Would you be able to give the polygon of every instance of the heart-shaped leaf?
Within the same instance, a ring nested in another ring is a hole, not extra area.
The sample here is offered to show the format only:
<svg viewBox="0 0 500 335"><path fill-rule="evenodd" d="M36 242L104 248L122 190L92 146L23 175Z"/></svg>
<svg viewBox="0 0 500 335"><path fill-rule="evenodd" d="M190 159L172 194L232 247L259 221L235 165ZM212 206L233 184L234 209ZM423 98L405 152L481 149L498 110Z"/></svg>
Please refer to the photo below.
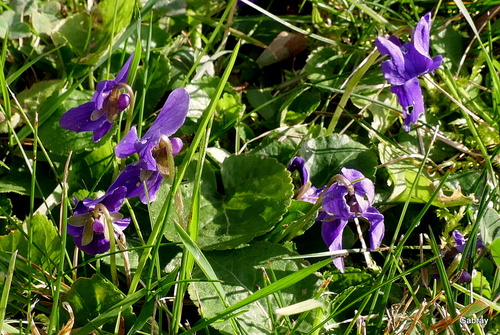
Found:
<svg viewBox="0 0 500 335"><path fill-rule="evenodd" d="M278 163L275 159L246 155L227 157L221 167L221 176L223 189L218 193L216 176L209 166L205 165L202 177L199 234L197 242L201 249L222 249L233 248L250 241L255 237L264 234L273 228L286 212L291 200L293 193L290 174L283 165ZM183 186L182 191L184 202L185 218L190 217L189 213L196 166L194 162L188 169L184 178L186 182ZM157 201L152 205L153 219L156 219L156 215L161 207L168 191L168 187L162 186ZM176 242L180 241L173 226L169 225L166 232L166 238Z"/></svg>

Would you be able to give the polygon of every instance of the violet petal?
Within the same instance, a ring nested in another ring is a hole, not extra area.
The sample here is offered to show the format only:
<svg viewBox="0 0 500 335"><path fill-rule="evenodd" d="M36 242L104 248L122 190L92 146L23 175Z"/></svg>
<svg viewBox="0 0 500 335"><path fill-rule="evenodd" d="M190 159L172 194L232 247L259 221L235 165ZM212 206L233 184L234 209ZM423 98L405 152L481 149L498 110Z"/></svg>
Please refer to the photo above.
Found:
<svg viewBox="0 0 500 335"><path fill-rule="evenodd" d="M178 88L171 92L160 112L157 118L142 138L142 140L148 141L152 138L154 142L159 139L160 134L170 137L173 134L182 126L185 121L189 107L189 95L186 90L182 88Z"/></svg>
<svg viewBox="0 0 500 335"><path fill-rule="evenodd" d="M100 119L93 121L91 119L91 115L95 109L94 106L96 105L92 102L88 102L73 108L72 108L62 115L60 121L60 127L77 132L92 131L100 127L105 122L106 122L105 118Z"/></svg>
<svg viewBox="0 0 500 335"><path fill-rule="evenodd" d="M403 108L404 116L405 116L404 125L406 131L410 131L410 126L417 121L420 114L424 113L424 105L421 88L419 83L419 79L415 77L411 80L400 86L393 86L390 90L397 95L399 103Z"/></svg>
<svg viewBox="0 0 500 335"><path fill-rule="evenodd" d="M431 21L431 13L429 12L422 17L417 24L417 25L412 34L412 42L416 49L423 55L429 56L430 31Z"/></svg>
<svg viewBox="0 0 500 335"><path fill-rule="evenodd" d="M322 225L322 236L326 244L331 252L337 251L342 249L343 231L347 224L347 220L339 220L328 221L324 221ZM342 257L337 257L333 259L333 264L343 273L345 272L344 265L344 261Z"/></svg>
<svg viewBox="0 0 500 335"><path fill-rule="evenodd" d="M139 140L138 139L137 131L135 126L133 126L129 131L125 137L118 143L114 150L115 151L115 155L120 158L125 158L137 152L135 147L135 143Z"/></svg>
<svg viewBox="0 0 500 335"><path fill-rule="evenodd" d="M117 82L126 83L127 81L130 68L134 55L134 53L132 53L127 60L118 74L115 79Z"/></svg>
<svg viewBox="0 0 500 335"><path fill-rule="evenodd" d="M373 207L369 207L365 212L359 215L369 221L370 225L370 233L369 231L370 239L370 249L373 250L377 249L380 245L384 236L385 230L384 217L378 210Z"/></svg>

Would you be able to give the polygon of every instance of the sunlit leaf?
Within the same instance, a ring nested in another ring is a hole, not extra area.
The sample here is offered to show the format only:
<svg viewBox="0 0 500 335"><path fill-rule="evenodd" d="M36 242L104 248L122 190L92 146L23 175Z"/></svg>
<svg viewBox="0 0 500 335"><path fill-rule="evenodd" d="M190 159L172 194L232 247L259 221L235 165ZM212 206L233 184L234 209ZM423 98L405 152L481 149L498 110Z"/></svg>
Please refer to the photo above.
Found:
<svg viewBox="0 0 500 335"><path fill-rule="evenodd" d="M320 137L308 140L303 143L300 151L300 155L306 162L306 166L309 170L313 186L319 187L327 184L329 180L343 168L349 168L356 169L363 173L366 177L370 178L374 175L377 162L375 154L364 145L356 141L352 140L349 136L336 134L333 134L327 137Z"/></svg>
<svg viewBox="0 0 500 335"><path fill-rule="evenodd" d="M481 235L482 240L485 245L488 246L496 240L500 238L500 215L495 209L491 208L487 208L485 211L483 216L479 222L479 232Z"/></svg>
<svg viewBox="0 0 500 335"><path fill-rule="evenodd" d="M94 275L90 278L81 277L75 281L68 292L64 296L63 301L70 304L74 313L74 328L81 327L88 324L88 321L97 317L101 314L108 311L110 307L118 303L124 299L125 295L121 292L111 283L99 275ZM134 322L135 316L130 306L129 308L121 309L121 315L125 318L125 323L129 326ZM115 310L116 313L105 319L102 324L108 323L108 331L114 330L114 324L118 310ZM100 328L101 324L93 326Z"/></svg>
<svg viewBox="0 0 500 335"><path fill-rule="evenodd" d="M56 268L61 250L61 242L60 237L56 228L52 222L48 220L46 216L39 214L35 214L30 225L32 230L33 242L31 249L31 261L49 272ZM4 252L8 251L12 252L19 249L19 255L28 258L28 248L29 243L27 237L27 224L22 225L26 235L23 235L20 231L16 231L5 236L0 236L0 250Z"/></svg>
<svg viewBox="0 0 500 335"><path fill-rule="evenodd" d="M217 251L207 252L206 256L210 262L226 293L229 304L231 305L242 300L263 287L268 286L265 278L269 277L272 283L305 267L307 263L301 260L271 260L279 256L292 255L290 251L281 246L263 242L240 249L225 251ZM275 309L280 308L311 299L314 295L321 278L317 275L311 275L296 284L281 290L279 296L271 296L267 299L261 299L249 305L245 309L246 313L236 316L239 324L244 325L247 333L262 334L272 333L280 322L279 318L274 325L268 313ZM209 318L215 316L225 308L219 301L211 283L200 283L191 284L189 291L192 298L202 309L205 317ZM229 321L224 321L212 324L213 327L219 330L224 334L233 334ZM312 319L308 318L306 322L301 323L300 330L310 329ZM196 270L195 275L200 277L202 271Z"/></svg>
<svg viewBox="0 0 500 335"><path fill-rule="evenodd" d="M221 172L222 186L219 191L215 175L208 165L205 166L202 177L199 236L197 242L201 249L223 249L235 247L271 230L286 212L293 194L289 171L274 159L242 155L228 157L222 164ZM185 181L183 189L184 207L187 219L190 207L195 167L194 163L189 168L185 176ZM173 227L169 224L166 234L168 239L174 241L180 241ZM154 216L162 205L162 200L153 203L152 208ZM159 197L164 197L167 191L165 185L161 192Z"/></svg>

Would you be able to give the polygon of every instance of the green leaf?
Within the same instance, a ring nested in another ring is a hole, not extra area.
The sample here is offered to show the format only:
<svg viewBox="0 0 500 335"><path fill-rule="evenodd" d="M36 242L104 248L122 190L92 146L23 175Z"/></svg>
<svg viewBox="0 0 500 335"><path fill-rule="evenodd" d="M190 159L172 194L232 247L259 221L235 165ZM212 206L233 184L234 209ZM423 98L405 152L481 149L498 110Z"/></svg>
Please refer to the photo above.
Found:
<svg viewBox="0 0 500 335"><path fill-rule="evenodd" d="M163 16L167 16L185 14L186 12L186 8L187 0L159 0L154 4L153 9L158 12Z"/></svg>
<svg viewBox="0 0 500 335"><path fill-rule="evenodd" d="M285 123L289 125L299 124L303 122L307 117L315 111L321 102L321 95L319 91L314 90L310 91L303 92L293 99L291 103L286 109Z"/></svg>
<svg viewBox="0 0 500 335"><path fill-rule="evenodd" d="M6 215L11 216L12 214L12 204L10 198L3 194L0 194L0 236L5 234L5 229L7 222Z"/></svg>
<svg viewBox="0 0 500 335"><path fill-rule="evenodd" d="M242 155L227 157L221 166L221 177L224 194L218 194L217 189L217 181L214 173L207 164L204 168L202 177L199 236L197 242L201 249L222 249L233 248L250 241L255 237L264 234L273 228L286 212L293 195L290 173L274 159ZM184 201L185 217L189 217L188 211L191 206L191 199L196 165L196 161L188 167L184 177L186 181L182 189ZM154 221L167 193L166 185L160 191L159 199L151 205ZM165 236L172 241L179 242L179 238L173 226L169 225Z"/></svg>
<svg viewBox="0 0 500 335"><path fill-rule="evenodd" d="M89 21L88 14L81 12L67 17L62 25L51 35L55 45L63 44L67 42L71 47L73 52L80 56L86 54L88 45L87 44L88 37L89 33Z"/></svg>
<svg viewBox="0 0 500 335"><path fill-rule="evenodd" d="M476 271L472 279L472 284L474 292L478 293L482 296L488 299L491 299L491 288L490 284L485 276L483 276L482 272L478 271Z"/></svg>
<svg viewBox="0 0 500 335"><path fill-rule="evenodd" d="M109 50L109 44L114 42L119 35L121 34L123 29L130 23L135 3L133 1L123 0L103 0L98 3L97 8L93 10L92 17L93 21L92 28L92 33L90 37L89 50L92 53L82 61L88 64L94 64L100 61Z"/></svg>
<svg viewBox="0 0 500 335"><path fill-rule="evenodd" d="M307 263L302 260L295 260L269 259L294 254L287 249L281 246L265 242L261 242L244 248L228 251L212 251L205 254L217 276L221 281L230 305L238 303L260 289L269 285L266 279L267 275L273 283L306 267ZM310 299L314 296L322 281L320 275L312 274L296 284L283 288L280 292L265 299L260 299L248 305L241 311L246 312L235 317L240 325L245 325L245 331L249 333L260 334L272 333L280 323L284 322L281 317L276 315L274 325L269 314L280 308ZM192 299L204 312L204 317L211 318L223 311L224 307L220 303L211 283L191 283L189 290ZM229 320L211 324L224 334L233 334ZM310 327L311 318L302 323L300 329L302 333ZM198 269L193 272L194 277L202 276L202 272Z"/></svg>
<svg viewBox="0 0 500 335"><path fill-rule="evenodd" d="M192 80L185 88L190 95L190 106L188 116L193 119L199 119L209 104L211 99L215 94L217 86L220 81L220 78L214 77L204 77L197 80Z"/></svg>
<svg viewBox="0 0 500 335"><path fill-rule="evenodd" d="M312 184L317 187L327 184L334 175L340 173L341 168L350 168L355 169L361 172L368 178L373 177L376 171L377 159L375 154L362 144L353 140L347 135L332 134L326 137L320 137L304 142L300 151L300 155L306 162L306 166L309 170Z"/></svg>
<svg viewBox="0 0 500 335"><path fill-rule="evenodd" d="M235 94L224 92L219 100L217 105L218 117L223 125L229 124L237 118L243 113L245 109L245 105L241 104L239 96Z"/></svg>
<svg viewBox="0 0 500 335"><path fill-rule="evenodd" d="M463 47L462 34L454 27L449 25L445 25L444 30L443 27L436 29L436 33L433 34L432 47L437 52L433 55L439 54L443 56L443 65L449 69L454 73L457 69L459 65L461 59L464 53Z"/></svg>
<svg viewBox="0 0 500 335"><path fill-rule="evenodd" d="M54 28L60 20L53 14L42 12L35 12L32 16L32 22L34 30L39 34L45 34L50 36Z"/></svg>
<svg viewBox="0 0 500 335"><path fill-rule="evenodd" d="M385 80L379 68L367 72L359 82L359 86L367 88L356 90L357 96L352 95L350 99L353 104L363 112L363 115L372 117L371 126L373 129L381 133L385 133L394 123L398 118L398 114L388 109L391 107L396 110L401 108L397 100L397 96L387 89L380 91L378 85L384 84ZM368 99L376 100L382 104L374 103ZM370 136L374 135L370 132Z"/></svg>
<svg viewBox="0 0 500 335"><path fill-rule="evenodd" d="M86 169L87 167L92 177L96 180L102 177L104 173L113 169L113 167L118 168L118 163L115 157L114 148L115 144L110 141L106 141L103 145L91 151L89 154L85 156L85 161L87 164Z"/></svg>
<svg viewBox="0 0 500 335"><path fill-rule="evenodd" d="M15 0L17 1L12 1L11 0L10 5L13 10L21 15L28 16L26 15L31 15L38 10L38 1L32 0Z"/></svg>
<svg viewBox="0 0 500 335"><path fill-rule="evenodd" d="M10 39L19 39L29 37L31 34L30 26L27 23L23 22L16 22L10 27L9 36Z"/></svg>
<svg viewBox="0 0 500 335"><path fill-rule="evenodd" d="M343 56L335 49L328 47L320 47L311 53L306 64L305 69L308 79L314 84L320 84L324 86L337 87L339 78L334 75L339 72L339 65L344 64Z"/></svg>
<svg viewBox="0 0 500 335"><path fill-rule="evenodd" d="M335 292L340 293L345 290L351 287L359 286L360 285L370 286L374 283L374 278L368 273L364 270L358 268L346 267L344 273L337 271L330 273L331 279L330 289Z"/></svg>
<svg viewBox="0 0 500 335"><path fill-rule="evenodd" d="M411 202L418 203L427 203L431 198L434 193L439 182L439 178L431 178L424 170L424 174L420 175L413 194L410 194L411 186L416 180L420 162L410 157L404 158L407 154L391 146L379 144L380 159L383 164L388 164L386 168L389 174L390 178L389 184L392 188L392 193L386 201L391 202L405 202L409 197ZM473 196L465 196L462 192L457 180L455 183L447 184L445 188L441 189L432 203L436 207L448 207L465 205L472 203L474 198Z"/></svg>
<svg viewBox="0 0 500 335"><path fill-rule="evenodd" d="M31 222L31 229L33 229L33 243L31 251L31 261L39 266L46 271L51 272L57 267L57 263L59 259L59 254L61 251L61 241L57 230L53 223L47 219L43 214L35 214ZM0 237L0 251L7 252L13 252L19 249L19 255L28 258L28 247L29 243L27 238L28 230L26 223L23 226L24 234L19 231Z"/></svg>
<svg viewBox="0 0 500 335"><path fill-rule="evenodd" d="M497 239L493 241L489 247L490 250L493 257L493 259L496 264L496 265L500 267L500 238L497 238Z"/></svg>
<svg viewBox="0 0 500 335"><path fill-rule="evenodd" d="M12 192L24 195L30 195L31 191L31 178L30 180L31 173L24 161L17 159L11 163L8 170L0 169L0 193L5 193ZM37 169L37 181L44 195L49 194L54 190L56 184L54 177L49 169ZM35 193L35 197L39 198L41 195L37 190ZM29 164L32 164L31 159Z"/></svg>
<svg viewBox="0 0 500 335"><path fill-rule="evenodd" d="M248 89L246 96L251 106L256 109L258 108L258 113L263 117L265 121L270 122L276 122L277 111L279 110L279 103L275 102L268 104L264 107L260 107L263 105L273 98L273 97L270 91L259 89Z"/></svg>
<svg viewBox="0 0 500 335"><path fill-rule="evenodd" d="M121 292L111 283L107 280L96 274L89 278L81 277L75 281L68 292L64 296L62 300L68 302L72 307L75 317L75 328L87 325L89 321L108 311L114 305L119 303L124 300L125 295ZM122 316L125 320L125 324L130 327L136 319L131 307L120 309ZM118 308L115 314L100 320L101 324L92 325L97 328L106 323L110 322L110 329L114 329L114 324L116 320L116 315L119 310Z"/></svg>
<svg viewBox="0 0 500 335"><path fill-rule="evenodd" d="M32 34L31 33L29 25L21 20L21 15L12 10L5 10L0 16L0 22L2 22L0 25L0 37L4 38L8 31L10 39L18 39L28 37Z"/></svg>
<svg viewBox="0 0 500 335"><path fill-rule="evenodd" d="M18 94L17 98L21 106L25 111L30 118L34 119L35 112L41 114L39 113L43 113L45 103L49 98L57 93L63 88L64 84L64 80L55 80L41 81L36 83L27 90L25 90Z"/></svg>
<svg viewBox="0 0 500 335"><path fill-rule="evenodd" d="M495 209L491 208L487 208L485 211L483 216L479 222L479 232L483 241L484 245L488 246L500 238L500 215Z"/></svg>
<svg viewBox="0 0 500 335"><path fill-rule="evenodd" d="M306 126L300 127L292 127L281 130L275 129L270 132L251 153L255 155L261 155L274 158L284 165L287 166L292 158L297 154L300 145L307 134L308 130Z"/></svg>

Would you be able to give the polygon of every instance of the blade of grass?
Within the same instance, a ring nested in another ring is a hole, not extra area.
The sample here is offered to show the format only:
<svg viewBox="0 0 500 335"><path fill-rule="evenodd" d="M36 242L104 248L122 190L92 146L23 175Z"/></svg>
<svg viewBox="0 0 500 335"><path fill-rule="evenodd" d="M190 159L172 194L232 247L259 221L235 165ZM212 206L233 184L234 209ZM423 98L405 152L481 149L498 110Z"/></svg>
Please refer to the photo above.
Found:
<svg viewBox="0 0 500 335"><path fill-rule="evenodd" d="M78 86L80 86L83 81L87 79L88 75L86 75L79 80L73 85L69 89L59 96L57 100L55 100L49 109L44 111L40 115L39 122L39 126L43 125L46 120L54 113L64 100L68 98ZM33 132L31 124L26 124L17 134L20 140L21 141L28 137Z"/></svg>
<svg viewBox="0 0 500 335"><path fill-rule="evenodd" d="M462 0L456 0L455 2L460 11L468 23L479 43L479 45L485 56L489 71L493 74L497 73L496 69L493 62L480 37L479 33L476 28L475 24L469 13ZM496 75L492 75L491 78L493 86L492 91L493 99L495 103L497 111L500 106L500 78Z"/></svg>
<svg viewBox="0 0 500 335"><path fill-rule="evenodd" d="M456 308L455 304L456 296L452 291L447 272L440 254L439 248L436 241L432 227L429 227L429 232L430 242L434 255L439 256L436 260L436 264L443 288L445 292L446 300L448 307L447 309L452 319L455 319L457 315ZM453 323L453 328L456 335L461 333L460 325L457 323Z"/></svg>
<svg viewBox="0 0 500 335"><path fill-rule="evenodd" d="M137 125L137 133L139 138L141 138L142 131L144 110L147 91L149 87L148 79L149 73L150 61L151 49L151 45L153 25L153 15L151 15L150 18L148 33L148 37L146 41L146 47L144 63L143 82L143 88L140 102L139 103L139 113Z"/></svg>
<svg viewBox="0 0 500 335"><path fill-rule="evenodd" d="M5 318L6 311L9 298L10 288L12 283L17 255L17 250L11 255L9 263L8 270L3 283L3 287L2 294L0 300L0 332L2 331Z"/></svg>
<svg viewBox="0 0 500 335"><path fill-rule="evenodd" d="M111 320L117 316L120 311L126 309L131 306L145 296L146 292L146 289L142 289L127 296L123 300L109 308L108 310L100 314L95 318L91 320L84 326L78 329L73 335L86 335L90 333L103 324Z"/></svg>
<svg viewBox="0 0 500 335"><path fill-rule="evenodd" d="M210 263L196 244L178 223L174 223L177 232L189 254L191 255L193 260L197 263L201 270L209 280L213 281L213 284L218 296L225 308L228 308L228 305L225 291ZM234 322L234 320L231 320L232 325L234 330L236 334L241 334L240 330Z"/></svg>
<svg viewBox="0 0 500 335"><path fill-rule="evenodd" d="M364 75L375 61L379 55L378 51L375 48L359 65L348 79L348 80L341 88L345 86L345 90L339 103L334 113L327 130L326 135L332 134L343 111L354 89Z"/></svg>
<svg viewBox="0 0 500 335"><path fill-rule="evenodd" d="M66 250L67 231L68 193L68 186L67 182L68 178L70 161L71 161L72 153L71 151L65 165L63 181L62 180L63 188L60 213L61 227L62 227L61 234L61 241L62 247L60 255L58 270L57 271L58 275L54 284L53 295L53 304L48 327L48 335L51 335L59 321L59 302L61 291L61 286L63 277L65 261L65 252L62 250Z"/></svg>
<svg viewBox="0 0 500 335"><path fill-rule="evenodd" d="M159 288L149 298L144 304L142 308L140 313L132 326L128 331L127 335L132 335L137 334L151 317L152 315L152 311L156 302L156 297L159 295L165 295L170 287L169 283L173 284L178 273L178 267L164 277L159 285L158 284ZM168 283L164 286L162 283Z"/></svg>
<svg viewBox="0 0 500 335"><path fill-rule="evenodd" d="M316 331L322 327L330 320L336 316L344 311L353 307L360 301L364 299L373 294L382 288L405 276L409 275L413 272L418 270L436 260L440 256L437 256L421 263L416 266L385 281L375 286L367 292L358 297L344 306L337 309L326 318L309 332L308 335L312 335ZM383 332L379 333L382 334Z"/></svg>
<svg viewBox="0 0 500 335"><path fill-rule="evenodd" d="M42 59L63 47L64 46L66 46L66 44L62 44L42 54L30 61L24 64L17 70L6 78L6 82L9 86L11 84L18 78L28 69Z"/></svg>
<svg viewBox="0 0 500 335"><path fill-rule="evenodd" d="M4 68L6 60L8 39L8 31L3 42L0 57L0 88L2 95L3 103L5 107L2 111L4 113L7 120L10 121L12 116L12 110L10 102L10 98L8 90L8 85L6 81L5 74L5 68ZM13 145L13 139L11 134L12 132L11 127L8 127L8 148L10 153L12 153ZM0 104L0 108L2 107Z"/></svg>
<svg viewBox="0 0 500 335"><path fill-rule="evenodd" d="M500 304L496 302L490 300L486 298L481 295L474 292L469 289L462 286L456 283L451 284L451 286L457 290L467 295L472 295L472 296L476 301L480 301L498 313L500 313Z"/></svg>
<svg viewBox="0 0 500 335"><path fill-rule="evenodd" d="M224 23L226 19L230 14L232 5L235 0L229 0L226 9L223 13L218 23L210 37L201 53L199 54L190 70L186 75L180 87L184 87L190 79L195 70L197 69L200 62L204 55L206 55L213 45L215 38L219 36L219 31L224 27ZM241 44L241 41L238 42Z"/></svg>
<svg viewBox="0 0 500 335"><path fill-rule="evenodd" d="M332 45L339 46L338 42L328 38L310 32L293 25L279 17L262 8L247 0L240 0L240 2L245 4L254 9L267 16L273 20L279 23L292 30L320 41Z"/></svg>
<svg viewBox="0 0 500 335"><path fill-rule="evenodd" d="M29 214L27 227L28 231L28 246L27 255L28 263L31 264L32 262L33 246L33 236L34 232L33 221L35 194L36 187L37 155L38 133L38 113L35 113L35 118L33 126L34 130L34 136L32 158L32 170L30 188ZM32 283L33 282L32 277L32 268L31 266L27 269L29 270L28 277L29 282ZM27 286L27 296L28 300L31 300L31 295L32 293L31 286ZM28 321L28 326L26 327L31 329L31 317Z"/></svg>
<svg viewBox="0 0 500 335"><path fill-rule="evenodd" d="M245 306L253 302L291 286L327 265L331 263L331 259L326 259L302 269L283 278L261 289L237 303L227 308L216 316L210 319L202 321L201 322L182 334L187 335L192 334L215 322L224 318Z"/></svg>
<svg viewBox="0 0 500 335"><path fill-rule="evenodd" d="M370 8L365 4L364 5L361 1L355 0L348 0L351 4L357 7L363 12L365 13L376 21L385 26L390 30L392 31L396 31L397 27L393 25L382 16Z"/></svg>
<svg viewBox="0 0 500 335"><path fill-rule="evenodd" d="M404 218L411 199L409 196L405 203L392 240L390 246L390 251L394 249L394 253L390 253L385 262L381 273L378 279L382 281L387 271L389 271L388 278L392 278L395 274L397 268L394 264L398 262L404 245L410 236L412 231L417 227L420 221L429 208L447 179L451 171L448 171L443 177L431 196L431 197L419 214L414 220L395 249L394 247L403 223ZM423 172L424 167L434 142L437 131L436 131L417 173L414 181L410 189L410 194L413 194L419 179ZM385 289L382 300L382 306L386 306L389 296L391 285L388 285ZM378 318L377 326L379 331L381 331L383 318L381 313ZM371 310L376 309L376 303L377 299L374 299Z"/></svg>
<svg viewBox="0 0 500 335"><path fill-rule="evenodd" d="M195 152L203 137L207 126L215 110L216 105L223 91L236 60L241 43L239 41L235 46L233 52L214 95L201 120L196 134L186 154L182 163L179 167L173 184L162 208L146 245L157 249L161 241L160 237L163 233L167 223L167 214L170 210L172 197L178 191L183 178L188 166L194 157ZM151 254L151 249L147 248L142 254L140 259L129 290L129 294L135 291L139 283L142 272L144 270L147 260ZM157 258L157 252L152 256Z"/></svg>
<svg viewBox="0 0 500 335"><path fill-rule="evenodd" d="M203 141L200 147L198 162L196 170L192 199L192 205L190 219L187 224L186 231L192 241L196 242L198 237L200 214L201 180L208 141L210 134L210 130L212 126L213 117L212 117L207 128ZM180 283L177 287L174 303L172 322L172 332L177 334L182 312L184 297L187 287L187 283ZM193 267L195 262L194 255L190 252L183 252L179 280L190 279ZM224 296L222 301L225 302L225 296Z"/></svg>

